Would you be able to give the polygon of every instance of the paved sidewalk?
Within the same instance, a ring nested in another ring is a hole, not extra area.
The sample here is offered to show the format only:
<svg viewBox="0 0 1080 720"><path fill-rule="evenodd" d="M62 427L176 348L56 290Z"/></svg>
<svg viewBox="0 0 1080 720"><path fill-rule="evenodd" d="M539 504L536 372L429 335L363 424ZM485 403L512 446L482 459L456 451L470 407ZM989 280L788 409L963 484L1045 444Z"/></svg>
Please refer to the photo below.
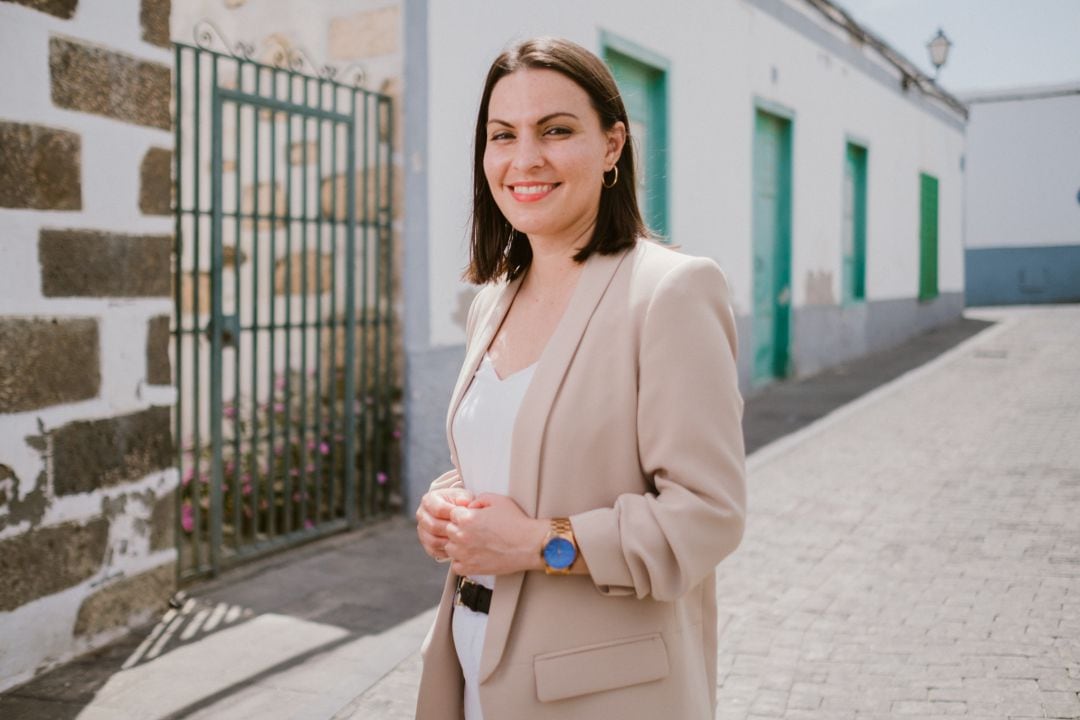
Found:
<svg viewBox="0 0 1080 720"><path fill-rule="evenodd" d="M878 718L1080 718L1080 306L986 313L1004 321L943 357L759 452L750 460L750 519L742 547L720 566L719 589L721 619L718 719L859 720ZM419 666L415 653L337 717L409 719Z"/></svg>
<svg viewBox="0 0 1080 720"><path fill-rule="evenodd" d="M971 718L1080 717L1080 361L1080 306L982 313L1005 320L937 360L846 405L842 405L986 326L974 318L921 337L897 349L797 383L779 384L747 402L747 444L757 448L792 430L751 457L751 514L744 545L721 566L720 718L845 718L965 716ZM261 562L194 590L189 601L153 628L0 696L0 716L6 720L68 718L285 718L389 720L412 718L419 665L417 651L445 570L421 555L408 520L398 519L358 534L343 535Z"/></svg>

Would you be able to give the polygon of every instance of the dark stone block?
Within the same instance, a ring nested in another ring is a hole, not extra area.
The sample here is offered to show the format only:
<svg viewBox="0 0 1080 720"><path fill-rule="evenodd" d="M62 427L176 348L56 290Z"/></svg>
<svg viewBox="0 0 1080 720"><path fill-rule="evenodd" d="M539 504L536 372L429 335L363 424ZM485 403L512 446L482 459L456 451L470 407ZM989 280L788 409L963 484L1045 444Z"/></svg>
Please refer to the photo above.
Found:
<svg viewBox="0 0 1080 720"><path fill-rule="evenodd" d="M160 148L150 148L142 160L140 167L140 187L139 206L142 213L150 215L172 215L171 203L172 183L171 175L172 155L171 150Z"/></svg>
<svg viewBox="0 0 1080 720"><path fill-rule="evenodd" d="M169 598L176 590L175 563L168 563L155 569L113 582L85 599L79 609L74 630L76 636L96 634L108 630L128 625L131 621L146 620L137 616L152 610L166 610Z"/></svg>
<svg viewBox="0 0 1080 720"><path fill-rule="evenodd" d="M150 515L150 550L154 551L173 548L175 544L175 492L170 491L158 499L155 503Z"/></svg>
<svg viewBox="0 0 1080 720"><path fill-rule="evenodd" d="M64 19L69 19L73 17L79 0L0 0L0 2L9 2L20 5Z"/></svg>
<svg viewBox="0 0 1080 720"><path fill-rule="evenodd" d="M72 422L52 432L54 488L57 495L81 493L139 479L155 471L173 466L173 453L169 407L153 407L134 414L101 420Z"/></svg>
<svg viewBox="0 0 1080 720"><path fill-rule="evenodd" d="M98 323L91 319L29 319L9 317L0 319L0 413L20 412L97 397L100 386Z"/></svg>
<svg viewBox="0 0 1080 720"><path fill-rule="evenodd" d="M79 230L41 230L39 242L39 261L41 266L43 295L50 297L168 297L171 287L171 237L166 235L138 236Z"/></svg>
<svg viewBox="0 0 1080 720"><path fill-rule="evenodd" d="M141 60L96 46L52 36L50 45L51 98L58 107L109 117L126 122L168 130L171 126L170 106L171 84L171 72L168 66Z"/></svg>
<svg viewBox="0 0 1080 720"><path fill-rule="evenodd" d="M39 524L48 506L45 490L46 478L44 473L40 474L33 489L21 496L19 495L20 481L12 469L6 465L0 464L0 529L26 522L34 526Z"/></svg>
<svg viewBox="0 0 1080 720"><path fill-rule="evenodd" d="M150 320L148 325L147 346L147 383L154 385L168 385L171 381L171 375L169 354L170 332L170 320L168 316L158 316Z"/></svg>
<svg viewBox="0 0 1080 720"><path fill-rule="evenodd" d="M142 30L142 39L148 43L168 48L170 44L170 22L171 0L141 0L140 13L140 22Z"/></svg>
<svg viewBox="0 0 1080 720"><path fill-rule="evenodd" d="M36 209L81 210L81 138L77 133L29 124L0 122L0 207Z"/></svg>
<svg viewBox="0 0 1080 720"><path fill-rule="evenodd" d="M100 517L84 525L74 522L34 530L0 542L0 575L4 580L0 585L0 612L10 611L38 598L52 594L82 582L98 571L104 559L108 534L108 522Z"/></svg>

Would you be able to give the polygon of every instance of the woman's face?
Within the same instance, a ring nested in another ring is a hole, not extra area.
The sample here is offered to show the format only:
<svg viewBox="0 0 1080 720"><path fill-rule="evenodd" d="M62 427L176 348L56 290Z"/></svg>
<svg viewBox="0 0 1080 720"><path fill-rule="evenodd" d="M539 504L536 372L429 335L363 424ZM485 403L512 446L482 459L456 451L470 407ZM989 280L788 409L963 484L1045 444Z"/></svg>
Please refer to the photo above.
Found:
<svg viewBox="0 0 1080 720"><path fill-rule="evenodd" d="M614 165L625 141L625 128L620 121L609 131L604 130L585 90L561 73L543 69L525 69L506 75L495 84L489 102L484 168L490 190L499 208L515 229L527 234L532 241L578 244L587 243L597 215L604 172Z"/></svg>

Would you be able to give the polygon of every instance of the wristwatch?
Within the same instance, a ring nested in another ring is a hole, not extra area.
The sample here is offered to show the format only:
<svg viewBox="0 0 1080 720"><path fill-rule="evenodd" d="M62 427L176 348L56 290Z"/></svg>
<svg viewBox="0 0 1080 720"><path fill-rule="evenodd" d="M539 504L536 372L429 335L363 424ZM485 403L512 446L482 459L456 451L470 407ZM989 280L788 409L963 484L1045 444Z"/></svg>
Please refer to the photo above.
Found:
<svg viewBox="0 0 1080 720"><path fill-rule="evenodd" d="M547 575L566 575L577 558L578 551L571 524L568 518L552 518L551 527L541 547L541 556Z"/></svg>

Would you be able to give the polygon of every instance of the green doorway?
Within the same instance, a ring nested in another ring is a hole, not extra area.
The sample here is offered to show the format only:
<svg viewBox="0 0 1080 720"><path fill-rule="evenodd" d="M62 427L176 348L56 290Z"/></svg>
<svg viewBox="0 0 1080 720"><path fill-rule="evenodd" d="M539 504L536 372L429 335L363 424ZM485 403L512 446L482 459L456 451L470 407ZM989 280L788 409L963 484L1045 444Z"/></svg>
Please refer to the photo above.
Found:
<svg viewBox="0 0 1080 720"><path fill-rule="evenodd" d="M867 214L867 151L863 146L848 142L846 149L843 203L844 207L843 240L843 299L846 304L866 300L866 236Z"/></svg>
<svg viewBox="0 0 1080 720"><path fill-rule="evenodd" d="M938 296L938 179L923 172L920 176L920 247L919 300L928 301Z"/></svg>
<svg viewBox="0 0 1080 720"><path fill-rule="evenodd" d="M647 51L606 34L602 38L605 62L609 65L623 99L630 121L630 130L634 145L638 202L647 225L661 237L667 238L669 233L668 202L667 117L666 64Z"/></svg>
<svg viewBox="0 0 1080 720"><path fill-rule="evenodd" d="M753 378L756 383L787 376L789 363L791 287L792 162L791 120L759 109L755 113L753 165Z"/></svg>

